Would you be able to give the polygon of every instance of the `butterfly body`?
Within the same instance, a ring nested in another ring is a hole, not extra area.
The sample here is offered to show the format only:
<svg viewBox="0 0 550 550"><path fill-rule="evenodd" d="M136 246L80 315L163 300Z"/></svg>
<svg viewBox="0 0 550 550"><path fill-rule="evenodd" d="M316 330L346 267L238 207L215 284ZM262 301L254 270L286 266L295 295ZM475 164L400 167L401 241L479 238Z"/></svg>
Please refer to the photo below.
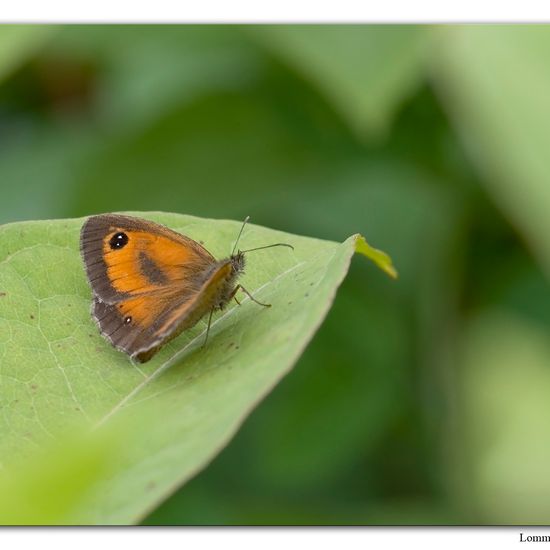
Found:
<svg viewBox="0 0 550 550"><path fill-rule="evenodd" d="M93 293L92 314L103 336L117 348L140 362L148 361L165 343L196 324L205 315L224 308L241 286L236 283L245 266L244 253L238 252L223 260L216 260L201 244L162 225L138 218L113 214L88 217L81 230L80 246L86 272Z"/></svg>

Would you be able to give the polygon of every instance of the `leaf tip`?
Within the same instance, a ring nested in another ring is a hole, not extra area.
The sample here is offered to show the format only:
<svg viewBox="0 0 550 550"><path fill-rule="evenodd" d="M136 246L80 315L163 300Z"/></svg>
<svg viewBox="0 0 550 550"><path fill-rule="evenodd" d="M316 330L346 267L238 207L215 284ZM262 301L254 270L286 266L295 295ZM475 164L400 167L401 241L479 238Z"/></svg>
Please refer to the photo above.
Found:
<svg viewBox="0 0 550 550"><path fill-rule="evenodd" d="M371 260L381 269L393 279L397 279L398 275L397 271L393 265L391 258L388 254L371 246L362 235L358 234L354 236L355 252L362 254Z"/></svg>

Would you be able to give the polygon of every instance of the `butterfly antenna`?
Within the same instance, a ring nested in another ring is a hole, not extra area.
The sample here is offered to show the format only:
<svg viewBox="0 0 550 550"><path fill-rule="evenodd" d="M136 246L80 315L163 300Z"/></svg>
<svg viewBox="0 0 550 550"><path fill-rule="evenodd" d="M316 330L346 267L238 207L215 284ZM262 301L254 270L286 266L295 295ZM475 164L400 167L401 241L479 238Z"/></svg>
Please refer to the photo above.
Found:
<svg viewBox="0 0 550 550"><path fill-rule="evenodd" d="M251 216L247 216L244 220L238 235L233 247L231 254L233 256L240 238L243 232L245 226L248 221L249 221L250 217Z"/></svg>
<svg viewBox="0 0 550 550"><path fill-rule="evenodd" d="M253 251L279 246L283 246L288 247L294 250L294 248L292 245L285 243L274 243L276 244L272 244L264 246L254 248L242 251L242 253L247 253Z"/></svg>

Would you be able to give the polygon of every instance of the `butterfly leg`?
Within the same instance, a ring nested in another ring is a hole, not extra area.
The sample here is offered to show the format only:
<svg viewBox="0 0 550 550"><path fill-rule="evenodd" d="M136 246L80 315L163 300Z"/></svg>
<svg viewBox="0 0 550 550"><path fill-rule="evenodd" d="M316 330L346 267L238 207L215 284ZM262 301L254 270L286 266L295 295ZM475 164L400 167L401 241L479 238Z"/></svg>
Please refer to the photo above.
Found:
<svg viewBox="0 0 550 550"><path fill-rule="evenodd" d="M239 289L243 291L252 301L264 307L271 307L271 304L266 304L261 302L257 300L251 295L249 291L246 290L243 286L239 284L235 288L233 292L234 293L236 293Z"/></svg>
<svg viewBox="0 0 550 550"><path fill-rule="evenodd" d="M202 347L205 347L208 340L209 333L210 329L212 316L214 311L214 308L212 308L209 315L207 329L205 339Z"/></svg>

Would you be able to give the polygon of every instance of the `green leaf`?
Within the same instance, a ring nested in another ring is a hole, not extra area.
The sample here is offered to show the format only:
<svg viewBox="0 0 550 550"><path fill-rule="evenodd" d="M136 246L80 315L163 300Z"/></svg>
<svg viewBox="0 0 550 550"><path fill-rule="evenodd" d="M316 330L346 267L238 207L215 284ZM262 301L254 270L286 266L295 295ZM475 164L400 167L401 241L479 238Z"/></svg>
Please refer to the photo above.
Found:
<svg viewBox="0 0 550 550"><path fill-rule="evenodd" d="M102 116L105 124L125 131L130 124L135 131L135 124L147 124L176 106L189 102L205 94L238 89L248 86L257 78L260 68L258 48L251 47L250 39L233 26L199 25L65 25L46 51L47 56L64 58L69 50L72 56L78 56L101 61L109 70L103 71L97 99L98 105L98 116Z"/></svg>
<svg viewBox="0 0 550 550"><path fill-rule="evenodd" d="M42 449L16 466L0 471L0 525L55 525L63 523L78 523L80 507L86 507L90 492L109 473L112 460L116 458L120 443L124 438L97 432L85 434L74 434Z"/></svg>
<svg viewBox="0 0 550 550"><path fill-rule="evenodd" d="M148 363L137 366L101 338L90 315L90 291L84 275L78 244L82 219L7 224L0 231L0 401L4 413L0 419L0 456L9 458L3 467L16 469L19 460L75 429L110 430L118 426L124 443L111 462L109 475L94 482L87 505L68 517L71 522L116 524L137 522L160 501L207 464L229 440L256 404L295 363L328 311L357 246L373 255L357 234L340 244L287 234L248 225L241 239L243 249L279 241L293 244L294 251L284 248L250 252L242 283L255 297L274 306L264 310L243 296L242 306L231 306L213 320L209 342L203 349L205 322L179 336ZM228 256L241 222L207 220L174 214L152 213L143 215L201 241L217 257ZM385 270L391 272L391 262L384 257Z"/></svg>
<svg viewBox="0 0 550 550"><path fill-rule="evenodd" d="M550 482L548 475L548 464L550 460L550 439L548 432L550 377L550 348L547 325L532 322L501 308L492 308L477 316L468 325L462 342L463 350L459 372L460 389L456 420L453 424L461 427L459 434L453 429L449 430L448 455L452 461L450 468L454 474L457 498L480 518L477 523L508 525L538 525L547 523L549 514L548 497Z"/></svg>
<svg viewBox="0 0 550 550"><path fill-rule="evenodd" d="M321 89L359 134L376 136L387 132L392 119L402 101L415 91L423 76L427 50L431 37L431 28L411 25L404 26L364 25L281 25L283 26L253 27L253 34L274 52L286 60Z"/></svg>
<svg viewBox="0 0 550 550"><path fill-rule="evenodd" d="M5 25L0 25L0 80L5 78L8 74L14 70L41 46L56 27L49 25Z"/></svg>
<svg viewBox="0 0 550 550"><path fill-rule="evenodd" d="M485 183L495 200L514 222L523 234L546 271L550 275L550 219L548 215L550 200L548 144L550 140L550 72L548 66L550 51L550 30L549 26L459 26L449 28L440 60L433 68L440 94L460 133L470 156L486 179Z"/></svg>

